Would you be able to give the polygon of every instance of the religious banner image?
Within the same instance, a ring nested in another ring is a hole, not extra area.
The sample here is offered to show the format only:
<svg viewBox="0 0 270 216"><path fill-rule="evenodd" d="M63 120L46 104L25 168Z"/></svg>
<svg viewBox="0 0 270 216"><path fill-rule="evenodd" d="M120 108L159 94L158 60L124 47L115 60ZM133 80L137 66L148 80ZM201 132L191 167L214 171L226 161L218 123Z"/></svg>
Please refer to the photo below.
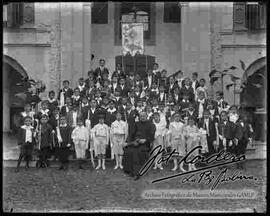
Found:
<svg viewBox="0 0 270 216"><path fill-rule="evenodd" d="M143 54L144 50L143 31L143 23L123 23L122 26L122 43L123 53L125 56L128 52L129 53L133 56L137 53Z"/></svg>

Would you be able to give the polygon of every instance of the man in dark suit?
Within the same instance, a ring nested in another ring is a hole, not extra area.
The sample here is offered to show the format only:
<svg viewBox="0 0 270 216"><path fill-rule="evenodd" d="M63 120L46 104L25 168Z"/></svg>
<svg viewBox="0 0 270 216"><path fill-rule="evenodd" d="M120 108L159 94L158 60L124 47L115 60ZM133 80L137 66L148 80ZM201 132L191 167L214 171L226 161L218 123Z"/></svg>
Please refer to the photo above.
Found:
<svg viewBox="0 0 270 216"><path fill-rule="evenodd" d="M99 116L100 112L99 108L97 107L97 103L95 99L92 99L90 102L89 116L91 123L91 128L93 128L97 123L98 125L99 120Z"/></svg>
<svg viewBox="0 0 270 216"><path fill-rule="evenodd" d="M136 109L132 109L132 105L129 101L128 103L127 101L126 108L124 111L124 115L122 117L124 121L127 121L128 127L128 136L127 141L130 142L131 140L131 135L133 134L135 125L135 122L139 115Z"/></svg>
<svg viewBox="0 0 270 216"><path fill-rule="evenodd" d="M99 62L99 67L95 69L94 73L94 77L96 81L97 83L97 81L102 82L102 78L104 73L105 73L109 74L109 70L105 67L105 61L104 59L100 59Z"/></svg>
<svg viewBox="0 0 270 216"><path fill-rule="evenodd" d="M199 119L198 122L198 128L201 128L205 130L206 132L207 141L208 147L208 151L209 155L213 155L212 154L217 152L218 149L216 145L217 144L216 140L217 136L216 125L215 127L216 122L210 118L210 114L209 110L206 110L205 109L203 118Z"/></svg>
<svg viewBox="0 0 270 216"><path fill-rule="evenodd" d="M191 83L192 81L191 85L195 94L196 90L199 86L199 81L197 80L198 78L198 72L193 72L192 75L192 79Z"/></svg>
<svg viewBox="0 0 270 216"><path fill-rule="evenodd" d="M164 104L165 104L166 96L165 87L162 85L160 85L159 89L159 93L157 97L158 98L158 102Z"/></svg>
<svg viewBox="0 0 270 216"><path fill-rule="evenodd" d="M180 89L183 87L185 80L183 73L184 72L180 70L175 73L175 77L176 83Z"/></svg>
<svg viewBox="0 0 270 216"><path fill-rule="evenodd" d="M173 91L174 102L175 104L179 104L181 100L180 92L179 87L175 87Z"/></svg>
<svg viewBox="0 0 270 216"><path fill-rule="evenodd" d="M61 103L61 96L63 93L64 97L64 103L67 97L71 98L73 94L73 90L69 87L70 82L68 80L64 80L63 83L63 89L61 89L58 96L58 101L59 99Z"/></svg>
<svg viewBox="0 0 270 216"><path fill-rule="evenodd" d="M120 65L119 62L116 66L116 70L112 73L111 80L113 76L117 76L118 78L122 77L126 78L126 74L125 73L122 69L121 63Z"/></svg>
<svg viewBox="0 0 270 216"><path fill-rule="evenodd" d="M180 90L180 95L181 99L183 99L183 95L185 94L189 95L189 99L192 103L194 100L194 93L193 89L191 85L191 82L189 78L185 78L184 82L184 86L183 84L182 87Z"/></svg>
<svg viewBox="0 0 270 216"><path fill-rule="evenodd" d="M128 145L124 150L124 159L123 163L124 167L124 171L130 175L135 177L134 180L138 180L140 177L139 173L141 168L147 160L149 156L150 146L154 139L155 129L155 127L153 123L148 120L147 121L147 116L146 112L141 112L140 115L140 119L139 121L135 123L135 129L132 134L131 137L131 141Z"/></svg>
<svg viewBox="0 0 270 216"><path fill-rule="evenodd" d="M166 92L169 94L172 94L174 89L177 87L178 87L173 76L170 76L168 79Z"/></svg>
<svg viewBox="0 0 270 216"><path fill-rule="evenodd" d="M127 85L124 77L121 77L119 81L119 83L118 87L120 90L120 96L123 97L128 97L129 89Z"/></svg>
<svg viewBox="0 0 270 216"><path fill-rule="evenodd" d="M168 80L167 76L167 72L165 69L161 71L161 75L159 84L165 86L167 86Z"/></svg>
<svg viewBox="0 0 270 216"><path fill-rule="evenodd" d="M85 86L87 90L89 88L89 84L90 80L93 80L95 84L94 73L94 72L95 71L92 70L88 71L88 77L85 81Z"/></svg>
<svg viewBox="0 0 270 216"><path fill-rule="evenodd" d="M235 138L236 138L238 142L236 148L236 155L240 156L241 155L245 154L247 146L250 141L252 141L253 134L253 130L251 125L248 120L248 115L247 113L242 111L240 114L240 118L237 120L236 125L236 131ZM240 163L237 163L237 168L245 169L244 163L244 161Z"/></svg>
<svg viewBox="0 0 270 216"><path fill-rule="evenodd" d="M161 77L161 72L159 71L159 67L158 63L154 63L153 68L152 74L153 74L155 80L159 82Z"/></svg>
<svg viewBox="0 0 270 216"><path fill-rule="evenodd" d="M236 128L236 124L230 121L229 121L227 112L226 111L222 111L220 115L221 120L218 124L219 141L220 145L220 149L226 149L226 151L231 152L229 153L235 154L235 148L236 150L235 142L234 137L235 139Z"/></svg>
<svg viewBox="0 0 270 216"><path fill-rule="evenodd" d="M147 89L145 88L149 89L153 86L152 85L155 81L155 77L153 76L153 72L150 70L148 70L147 73L147 75L145 79L144 80L144 88Z"/></svg>
<svg viewBox="0 0 270 216"><path fill-rule="evenodd" d="M208 105L208 101L205 97L205 93L202 91L201 90L198 94L198 99L195 103L196 109L197 114L198 112L198 118L202 118L203 116L204 109L205 110L206 110Z"/></svg>

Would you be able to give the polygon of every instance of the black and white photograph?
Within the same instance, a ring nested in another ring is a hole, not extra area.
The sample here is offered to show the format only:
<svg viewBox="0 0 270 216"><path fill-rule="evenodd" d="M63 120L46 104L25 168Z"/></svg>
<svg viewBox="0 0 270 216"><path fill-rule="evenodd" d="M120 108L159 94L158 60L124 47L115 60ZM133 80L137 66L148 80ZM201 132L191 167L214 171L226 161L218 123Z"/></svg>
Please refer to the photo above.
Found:
<svg viewBox="0 0 270 216"><path fill-rule="evenodd" d="M146 2L126 1L42 2L4 1L2 5L3 16L2 25L2 122L2 212L7 213L191 213L267 213L267 81L266 64L267 1L228 2L154 1Z"/></svg>

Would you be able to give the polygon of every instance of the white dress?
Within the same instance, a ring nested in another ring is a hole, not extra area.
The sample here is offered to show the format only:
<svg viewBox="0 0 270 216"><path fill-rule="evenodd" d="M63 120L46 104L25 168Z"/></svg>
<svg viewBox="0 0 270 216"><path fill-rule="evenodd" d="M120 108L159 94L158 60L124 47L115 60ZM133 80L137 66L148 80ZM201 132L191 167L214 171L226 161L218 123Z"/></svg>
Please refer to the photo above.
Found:
<svg viewBox="0 0 270 216"><path fill-rule="evenodd" d="M88 129L84 126L76 126L74 130L73 129L72 134L71 136L73 140L75 147L76 157L80 159L86 158L85 157L85 151L88 147L89 138L89 134Z"/></svg>
<svg viewBox="0 0 270 216"><path fill-rule="evenodd" d="M170 134L169 144L172 148L172 150L175 149L179 154L179 156L184 156L185 154L185 149L183 139L183 130L184 124L181 122L171 122L169 128L169 136Z"/></svg>

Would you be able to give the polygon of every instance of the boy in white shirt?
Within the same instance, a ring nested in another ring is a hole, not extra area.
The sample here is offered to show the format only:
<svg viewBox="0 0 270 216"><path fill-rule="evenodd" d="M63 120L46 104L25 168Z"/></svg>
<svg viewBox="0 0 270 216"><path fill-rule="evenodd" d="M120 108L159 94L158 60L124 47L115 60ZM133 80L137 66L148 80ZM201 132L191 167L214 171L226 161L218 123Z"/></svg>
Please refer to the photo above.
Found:
<svg viewBox="0 0 270 216"><path fill-rule="evenodd" d="M113 168L116 169L119 167L121 169L123 169L122 163L123 155L123 147L125 146L125 142L127 138L128 134L128 126L126 122L122 120L122 114L119 112L117 112L116 115L116 120L112 123L110 131L111 149L112 149L111 154L113 160L115 155L116 162L116 166Z"/></svg>
<svg viewBox="0 0 270 216"><path fill-rule="evenodd" d="M98 165L96 168L96 169L100 169L102 165L102 169L105 170L105 162L106 146L108 145L109 141L109 128L104 122L104 115L100 115L99 118L99 123L93 127L92 131L91 132L93 137L94 143L94 151L96 156L97 154L98 158ZM102 160L102 164L101 166L101 162Z"/></svg>
<svg viewBox="0 0 270 216"><path fill-rule="evenodd" d="M154 139L155 137L153 144L153 149L157 147L157 146L161 146L163 150L164 146L164 137L166 130L166 121L167 120L163 119L161 121L160 114L157 112L153 114L154 117L153 122L154 126L155 124L156 131L155 129L155 134ZM160 156L156 158L154 168L155 169L160 168L158 169L163 170L162 164L159 161L161 157L161 155L158 155Z"/></svg>

